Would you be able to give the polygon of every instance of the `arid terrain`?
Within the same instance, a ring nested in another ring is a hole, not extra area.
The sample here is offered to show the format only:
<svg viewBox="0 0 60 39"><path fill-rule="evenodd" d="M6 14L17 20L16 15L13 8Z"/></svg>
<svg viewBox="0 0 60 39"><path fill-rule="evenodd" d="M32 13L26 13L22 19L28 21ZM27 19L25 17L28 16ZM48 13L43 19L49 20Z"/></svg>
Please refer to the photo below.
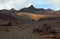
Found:
<svg viewBox="0 0 60 39"><path fill-rule="evenodd" d="M35 8L31 5L30 7L21 9L22 10L16 10L12 8L11 10L5 10L7 9L1 10L0 11L0 39L60 39L60 11L56 11L49 9L44 9L40 8L42 9L37 9Z"/></svg>

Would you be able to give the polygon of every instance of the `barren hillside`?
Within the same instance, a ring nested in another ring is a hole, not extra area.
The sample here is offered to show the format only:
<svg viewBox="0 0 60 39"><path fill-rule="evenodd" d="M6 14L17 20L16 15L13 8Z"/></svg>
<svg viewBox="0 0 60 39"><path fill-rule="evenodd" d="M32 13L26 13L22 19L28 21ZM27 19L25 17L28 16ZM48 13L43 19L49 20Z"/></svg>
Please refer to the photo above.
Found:
<svg viewBox="0 0 60 39"><path fill-rule="evenodd" d="M21 19L24 20L27 19L25 20L29 19L27 20L33 20L37 21L47 19L45 20L52 19L59 19L60 17L60 15L48 15L36 14L30 13L21 12L14 14ZM23 18L24 19L22 19L22 18Z"/></svg>
<svg viewBox="0 0 60 39"><path fill-rule="evenodd" d="M7 10L0 10L0 39L60 39L60 11L59 13L50 9L44 10L46 9L37 9L32 6L29 6L31 7L21 9L21 12L20 10L16 11L15 9ZM32 10L33 10L33 11L32 12ZM28 12L27 13L27 11L28 11ZM38 14L38 12L39 12L39 13Z"/></svg>

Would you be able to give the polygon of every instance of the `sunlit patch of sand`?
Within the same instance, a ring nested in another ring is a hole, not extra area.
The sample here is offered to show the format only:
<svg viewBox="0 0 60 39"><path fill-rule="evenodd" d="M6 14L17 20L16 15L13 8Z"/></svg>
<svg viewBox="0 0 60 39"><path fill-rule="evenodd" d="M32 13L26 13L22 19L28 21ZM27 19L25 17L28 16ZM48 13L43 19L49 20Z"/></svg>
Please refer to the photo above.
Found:
<svg viewBox="0 0 60 39"><path fill-rule="evenodd" d="M39 20L40 18L44 18L46 16L44 15L38 14L26 13L18 13L15 15L20 16L24 16L30 19Z"/></svg>
<svg viewBox="0 0 60 39"><path fill-rule="evenodd" d="M23 16L28 18L32 20L32 19L35 20L45 19L52 18L53 18L57 17L55 18L60 17L60 15L45 15L39 14L27 13L22 12L20 13L16 13L17 16Z"/></svg>

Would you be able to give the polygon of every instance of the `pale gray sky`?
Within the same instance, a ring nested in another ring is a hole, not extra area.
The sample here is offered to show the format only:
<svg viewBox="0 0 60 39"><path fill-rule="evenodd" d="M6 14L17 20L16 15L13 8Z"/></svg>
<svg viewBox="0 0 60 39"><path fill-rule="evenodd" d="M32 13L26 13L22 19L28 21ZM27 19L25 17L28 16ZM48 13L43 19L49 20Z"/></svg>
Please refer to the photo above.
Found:
<svg viewBox="0 0 60 39"><path fill-rule="evenodd" d="M36 7L38 7L41 8L39 7L44 8L49 8L56 9L60 9L60 0L0 0L0 9L11 9L12 8L19 9L30 6L32 4Z"/></svg>

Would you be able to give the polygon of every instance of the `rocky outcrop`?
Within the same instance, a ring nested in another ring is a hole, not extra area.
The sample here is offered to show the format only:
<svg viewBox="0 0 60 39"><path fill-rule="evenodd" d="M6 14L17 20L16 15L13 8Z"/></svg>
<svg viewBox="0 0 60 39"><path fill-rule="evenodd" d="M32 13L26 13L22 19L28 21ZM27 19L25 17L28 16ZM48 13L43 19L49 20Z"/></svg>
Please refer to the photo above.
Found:
<svg viewBox="0 0 60 39"><path fill-rule="evenodd" d="M20 10L18 11L21 12L28 12L35 13L39 13L44 11L45 13L45 9L41 8L39 9L35 8L32 4L31 6L27 8L23 8Z"/></svg>

